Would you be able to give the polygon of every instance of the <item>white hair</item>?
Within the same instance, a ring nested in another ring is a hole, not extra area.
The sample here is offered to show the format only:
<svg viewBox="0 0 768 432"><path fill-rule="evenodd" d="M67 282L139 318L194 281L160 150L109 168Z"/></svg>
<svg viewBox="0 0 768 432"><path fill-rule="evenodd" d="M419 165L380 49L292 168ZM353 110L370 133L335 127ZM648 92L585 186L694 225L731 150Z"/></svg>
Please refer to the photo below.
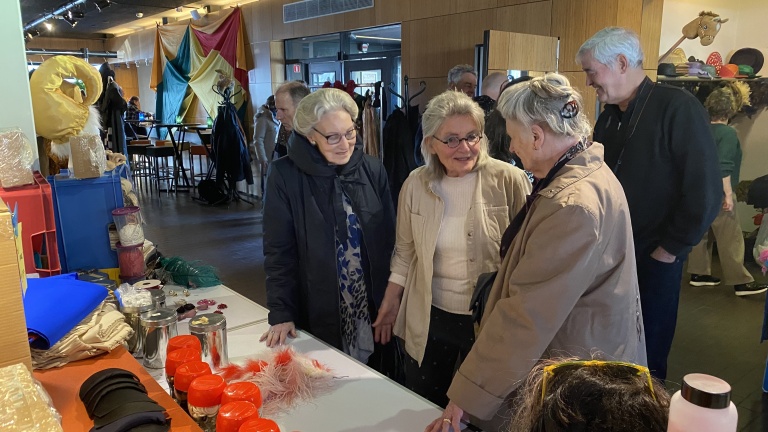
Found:
<svg viewBox="0 0 768 432"><path fill-rule="evenodd" d="M358 107L350 95L346 92L338 89L330 88L321 88L303 98L299 103L294 116L294 129L302 135L307 136L311 133L313 128L325 114L336 111L346 111L350 116L353 122L358 117Z"/></svg>
<svg viewBox="0 0 768 432"><path fill-rule="evenodd" d="M642 68L642 63L644 57L639 38L635 32L631 30L619 27L608 27L599 31L583 44L579 49L576 56L576 60L577 64L581 65L581 60L585 54L591 53L596 61L611 68L615 66L619 55L624 55L631 67L638 68Z"/></svg>
<svg viewBox="0 0 768 432"><path fill-rule="evenodd" d="M459 64L450 69L447 77L449 86L452 85L457 84L461 78L463 74L467 73L471 73L477 77L477 74L475 70L471 65L465 64Z"/></svg>

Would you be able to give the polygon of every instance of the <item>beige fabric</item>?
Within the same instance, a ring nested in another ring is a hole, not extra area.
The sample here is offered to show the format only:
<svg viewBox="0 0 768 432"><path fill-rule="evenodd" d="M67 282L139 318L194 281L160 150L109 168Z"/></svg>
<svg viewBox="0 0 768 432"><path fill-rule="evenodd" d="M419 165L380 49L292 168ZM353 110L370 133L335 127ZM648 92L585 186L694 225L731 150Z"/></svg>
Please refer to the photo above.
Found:
<svg viewBox="0 0 768 432"><path fill-rule="evenodd" d="M743 265L745 249L743 235L737 214L735 205L732 212L721 210L699 244L694 247L689 255L688 272L692 274L711 275L712 250L713 244L716 240L718 249L718 256L721 264L723 275L723 284L728 285L734 285L751 283L755 280ZM735 194L732 201L736 202Z"/></svg>
<svg viewBox="0 0 768 432"><path fill-rule="evenodd" d="M567 164L549 186L540 192L501 266L490 295L479 335L472 350L459 369L448 392L450 399L470 414L486 419L491 418L540 358L559 356L589 357L598 350L606 358L646 364L645 345L629 210L621 185L603 161L603 146L595 143Z"/></svg>
<svg viewBox="0 0 768 432"><path fill-rule="evenodd" d="M434 193L434 183L427 180L425 168L422 167L412 172L404 184L399 197L396 246L391 265L392 280L400 279L405 289L394 328L394 333L405 340L405 348L409 355L421 363L428 336L430 310L432 303L431 285L433 273L433 260L437 238L444 209L443 201ZM525 197L530 191L530 183L523 171L507 163L491 159L479 171L472 207L467 217L464 233L459 233L466 237L468 254L466 262L469 280L476 281L479 274L496 270L499 264L499 247L501 236L514 216L525 202Z"/></svg>

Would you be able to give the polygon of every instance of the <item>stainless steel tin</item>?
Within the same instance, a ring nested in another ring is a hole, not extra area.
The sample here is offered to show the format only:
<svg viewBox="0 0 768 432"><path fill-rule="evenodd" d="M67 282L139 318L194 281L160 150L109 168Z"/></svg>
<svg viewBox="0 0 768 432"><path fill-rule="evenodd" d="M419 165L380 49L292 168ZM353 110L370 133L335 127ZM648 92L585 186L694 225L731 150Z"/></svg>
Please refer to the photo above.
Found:
<svg viewBox="0 0 768 432"><path fill-rule="evenodd" d="M157 309L141 314L141 326L144 343L143 356L143 365L148 368L159 369L163 368L165 364L167 347L169 339L177 335L177 314L175 310L169 309Z"/></svg>
<svg viewBox="0 0 768 432"><path fill-rule="evenodd" d="M229 364L228 359L227 337L226 330L226 317L222 314L210 313L195 316L189 323L189 328L190 334L195 335L200 340L202 349L202 360L207 362L214 371Z"/></svg>
<svg viewBox="0 0 768 432"><path fill-rule="evenodd" d="M134 331L133 335L126 341L128 351L134 355L134 357L140 358L143 354L143 346L144 340L141 325L141 314L154 309L154 304L149 304L149 305L137 307L127 307L121 306L120 310L125 317L126 324L129 324Z"/></svg>
<svg viewBox="0 0 768 432"><path fill-rule="evenodd" d="M150 293L152 295L152 299L156 309L166 308L166 297L165 292L161 289L155 289L147 289Z"/></svg>

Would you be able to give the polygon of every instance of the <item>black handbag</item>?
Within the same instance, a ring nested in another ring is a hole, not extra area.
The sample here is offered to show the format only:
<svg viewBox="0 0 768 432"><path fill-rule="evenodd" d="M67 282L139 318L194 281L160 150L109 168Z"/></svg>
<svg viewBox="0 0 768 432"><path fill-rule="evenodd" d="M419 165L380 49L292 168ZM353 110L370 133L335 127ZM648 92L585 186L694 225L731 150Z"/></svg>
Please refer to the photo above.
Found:
<svg viewBox="0 0 768 432"><path fill-rule="evenodd" d="M484 313L489 296L498 272L492 272L480 274L476 284L471 299L470 306L473 321L479 325Z"/></svg>

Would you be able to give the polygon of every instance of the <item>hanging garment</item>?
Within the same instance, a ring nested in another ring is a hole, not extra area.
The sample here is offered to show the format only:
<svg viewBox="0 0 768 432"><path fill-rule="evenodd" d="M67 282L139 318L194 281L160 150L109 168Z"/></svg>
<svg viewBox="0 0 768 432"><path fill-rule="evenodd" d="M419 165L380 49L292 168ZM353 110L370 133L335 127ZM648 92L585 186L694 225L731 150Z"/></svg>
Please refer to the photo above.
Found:
<svg viewBox="0 0 768 432"><path fill-rule="evenodd" d="M100 108L104 130L112 129L108 145L111 150L116 153L127 154L127 149L125 146L126 139L124 129L125 127L123 118L127 107L127 103L123 97L122 90L114 80L109 80L104 92Z"/></svg>
<svg viewBox="0 0 768 432"><path fill-rule="evenodd" d="M225 188L234 189L236 182L244 180L250 185L254 183L251 167L251 161L246 136L239 119L237 111L234 105L228 101L221 104L218 109L218 114L213 125L212 136L212 150L216 173L216 183L219 188Z"/></svg>
<svg viewBox="0 0 768 432"><path fill-rule="evenodd" d="M378 115L377 115L379 108L373 108L370 99L366 101L366 102L363 112L362 121L363 119L363 134L364 150L366 154L379 158L380 158L380 145L379 141L380 125Z"/></svg>
<svg viewBox="0 0 768 432"><path fill-rule="evenodd" d="M417 168L413 157L414 151L413 141L414 139L413 130L410 126L409 120L401 110L395 110L390 116L383 128L383 138L384 164L388 177L393 200L396 209L399 194L403 184L412 170Z"/></svg>

